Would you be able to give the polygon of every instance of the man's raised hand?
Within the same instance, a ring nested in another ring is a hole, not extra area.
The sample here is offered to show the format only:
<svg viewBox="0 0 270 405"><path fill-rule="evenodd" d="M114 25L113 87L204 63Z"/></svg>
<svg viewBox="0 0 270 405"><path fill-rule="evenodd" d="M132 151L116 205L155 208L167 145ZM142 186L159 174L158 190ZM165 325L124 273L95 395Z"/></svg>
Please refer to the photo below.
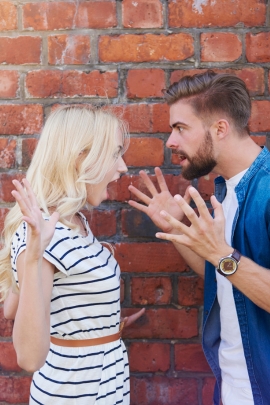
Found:
<svg viewBox="0 0 270 405"><path fill-rule="evenodd" d="M149 216L156 226L163 230L164 232L168 233L172 232L173 228L172 225L161 216L160 213L163 210L169 213L173 217L177 219L178 221L182 221L184 217L184 212L168 190L167 184L161 171L159 168L155 168L155 172L160 189L160 192L158 191L153 183L147 174L143 171L140 172L140 175L145 185L149 191L152 196L152 198L148 196L133 186L131 184L128 188L137 198L141 200L143 204L130 200L128 202L131 206L145 213ZM190 200L190 196L187 189L183 199L189 204Z"/></svg>

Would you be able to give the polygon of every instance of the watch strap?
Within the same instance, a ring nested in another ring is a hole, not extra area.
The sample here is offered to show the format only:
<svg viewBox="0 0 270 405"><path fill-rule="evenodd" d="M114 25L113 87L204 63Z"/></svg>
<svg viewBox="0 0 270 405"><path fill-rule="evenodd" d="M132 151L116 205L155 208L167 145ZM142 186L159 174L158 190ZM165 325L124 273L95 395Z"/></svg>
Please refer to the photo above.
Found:
<svg viewBox="0 0 270 405"><path fill-rule="evenodd" d="M239 263L241 257L241 253L236 249L234 249L233 253L231 255L232 259L233 258Z"/></svg>

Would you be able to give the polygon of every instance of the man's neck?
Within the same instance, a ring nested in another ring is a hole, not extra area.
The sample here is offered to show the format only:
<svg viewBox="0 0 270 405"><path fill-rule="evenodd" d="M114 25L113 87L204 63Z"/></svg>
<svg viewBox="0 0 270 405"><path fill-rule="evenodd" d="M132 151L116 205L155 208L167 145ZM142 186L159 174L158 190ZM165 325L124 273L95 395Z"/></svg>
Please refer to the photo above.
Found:
<svg viewBox="0 0 270 405"><path fill-rule="evenodd" d="M260 153L262 149L249 137L241 139L241 138L235 142L227 143L222 151L219 155L217 159L218 163L214 170L214 172L222 176L227 180L233 177L244 170L249 168Z"/></svg>

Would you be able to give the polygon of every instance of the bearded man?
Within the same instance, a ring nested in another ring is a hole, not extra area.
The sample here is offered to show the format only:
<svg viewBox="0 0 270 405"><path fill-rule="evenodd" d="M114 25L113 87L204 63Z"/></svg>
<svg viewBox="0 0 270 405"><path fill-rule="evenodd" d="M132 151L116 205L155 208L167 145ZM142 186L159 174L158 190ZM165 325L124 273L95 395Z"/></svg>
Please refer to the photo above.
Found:
<svg viewBox="0 0 270 405"><path fill-rule="evenodd" d="M221 397L223 405L270 405L270 227L270 154L266 147L262 150L249 136L248 122L251 111L251 101L244 82L236 76L209 71L202 74L184 77L165 91L165 98L170 107L170 125L173 129L165 145L178 154L183 177L190 180L213 172L219 175L215 181L215 196L210 197L215 215L210 215L207 207L195 187L188 188L183 198L178 195L171 197L160 169L155 169L160 188L159 192L145 172L140 173L152 196L148 197L133 186L128 187L144 204L130 200L130 205L146 213L162 231L155 235L161 239L172 241L189 266L205 280L204 319L202 340L204 352L217 380L214 395L214 404L218 405ZM195 202L199 215L189 206L191 198ZM182 223L184 215L190 220L190 227Z"/></svg>

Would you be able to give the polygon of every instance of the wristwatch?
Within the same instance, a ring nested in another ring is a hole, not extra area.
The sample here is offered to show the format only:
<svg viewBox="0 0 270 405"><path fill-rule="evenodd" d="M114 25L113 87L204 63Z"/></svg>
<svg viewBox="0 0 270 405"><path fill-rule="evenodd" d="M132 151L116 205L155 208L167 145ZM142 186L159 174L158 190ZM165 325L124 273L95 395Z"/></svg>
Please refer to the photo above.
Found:
<svg viewBox="0 0 270 405"><path fill-rule="evenodd" d="M229 276L233 274L237 271L238 266L240 262L241 255L240 252L235 249L232 254L229 255L225 257L223 257L219 260L219 264L217 268L217 270L221 275L226 276L224 277Z"/></svg>

